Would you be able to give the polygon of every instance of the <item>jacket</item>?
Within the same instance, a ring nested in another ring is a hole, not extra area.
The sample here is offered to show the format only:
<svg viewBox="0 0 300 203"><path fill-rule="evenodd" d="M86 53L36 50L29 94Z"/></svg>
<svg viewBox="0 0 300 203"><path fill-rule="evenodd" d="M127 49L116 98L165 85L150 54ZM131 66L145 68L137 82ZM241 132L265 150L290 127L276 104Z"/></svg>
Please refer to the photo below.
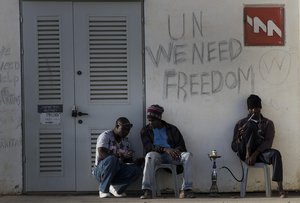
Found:
<svg viewBox="0 0 300 203"><path fill-rule="evenodd" d="M186 152L187 150L185 144L185 142L181 133L177 127L162 120L163 124L166 128L167 137L167 141L171 148L176 149L182 152ZM154 134L152 129L149 124L147 125L141 129L140 133L144 151L144 154L148 154L146 153L153 151L161 153L163 152L163 147L153 145L154 138Z"/></svg>

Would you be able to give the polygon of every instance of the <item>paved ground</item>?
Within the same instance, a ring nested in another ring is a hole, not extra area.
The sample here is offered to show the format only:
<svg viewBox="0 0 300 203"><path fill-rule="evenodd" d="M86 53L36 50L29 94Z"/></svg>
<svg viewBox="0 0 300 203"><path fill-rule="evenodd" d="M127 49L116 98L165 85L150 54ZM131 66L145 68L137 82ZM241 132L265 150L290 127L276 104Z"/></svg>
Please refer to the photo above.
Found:
<svg viewBox="0 0 300 203"><path fill-rule="evenodd" d="M95 194L42 194L18 195L12 196L8 195L0 196L0 203L93 203L97 202L106 203L180 203L200 203L239 203L237 202L246 203L300 203L300 193L290 192L287 198L281 199L273 192L272 197L268 198L264 197L264 193L247 193L247 198L239 198L238 194L221 194L220 197L209 197L208 194L196 194L196 198L192 199L181 199L175 198L169 194L163 194L163 196L159 198L153 199L149 199L145 200L139 199L139 194L128 194L128 197L124 198L109 198L101 199Z"/></svg>

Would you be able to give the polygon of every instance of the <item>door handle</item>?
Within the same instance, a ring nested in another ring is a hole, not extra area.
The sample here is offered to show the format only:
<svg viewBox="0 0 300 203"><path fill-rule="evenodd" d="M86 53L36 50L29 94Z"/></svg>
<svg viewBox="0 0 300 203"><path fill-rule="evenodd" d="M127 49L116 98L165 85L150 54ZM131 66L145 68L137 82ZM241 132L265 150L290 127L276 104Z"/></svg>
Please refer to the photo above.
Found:
<svg viewBox="0 0 300 203"><path fill-rule="evenodd" d="M73 117L77 117L78 114L77 107L74 105L72 109L71 117L72 116Z"/></svg>
<svg viewBox="0 0 300 203"><path fill-rule="evenodd" d="M72 117L75 117L75 119L78 115L80 117L81 116L88 115L88 113L81 112L77 110L78 108L74 105L72 109L72 115L71 113Z"/></svg>
<svg viewBox="0 0 300 203"><path fill-rule="evenodd" d="M77 115L80 116L88 115L88 113L80 112L78 112Z"/></svg>

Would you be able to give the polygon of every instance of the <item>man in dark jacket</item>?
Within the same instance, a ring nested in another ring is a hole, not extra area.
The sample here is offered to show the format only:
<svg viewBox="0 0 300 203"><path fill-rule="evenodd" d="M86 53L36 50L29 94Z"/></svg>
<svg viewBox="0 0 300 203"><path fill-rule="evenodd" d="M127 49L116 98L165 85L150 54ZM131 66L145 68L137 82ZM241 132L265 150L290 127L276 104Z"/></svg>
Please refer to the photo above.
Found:
<svg viewBox="0 0 300 203"><path fill-rule="evenodd" d="M192 154L189 152L187 152L184 140L182 135L176 126L168 123L161 119L162 115L164 111L163 107L156 105L151 105L147 110L147 117L149 124L142 128L141 133L141 138L143 145L145 155L145 165L143 173L142 188L144 193L140 198L145 199L152 198L152 193L151 189L152 181L155 178L154 169L157 164L165 163L182 164L184 169L183 174L183 182L179 198L190 198L194 197L192 190L192 167L191 162Z"/></svg>
<svg viewBox="0 0 300 203"><path fill-rule="evenodd" d="M248 116L238 121L234 129L234 134L231 146L233 151L236 152L240 159L244 161L249 165L253 165L257 162L265 163L273 166L273 175L272 180L278 182L278 189L281 197L285 197L286 195L283 189L282 183L283 177L283 171L281 155L279 151L275 149L271 148L275 134L275 128L273 122L269 119L265 117L261 114L261 99L256 95L250 95L247 100L248 112Z"/></svg>

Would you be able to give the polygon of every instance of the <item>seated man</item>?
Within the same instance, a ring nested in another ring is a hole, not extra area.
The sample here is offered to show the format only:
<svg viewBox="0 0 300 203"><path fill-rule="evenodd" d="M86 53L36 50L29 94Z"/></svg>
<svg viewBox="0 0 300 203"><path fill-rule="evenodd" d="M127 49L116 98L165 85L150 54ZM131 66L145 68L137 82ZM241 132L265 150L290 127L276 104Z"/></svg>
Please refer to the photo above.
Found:
<svg viewBox="0 0 300 203"><path fill-rule="evenodd" d="M184 140L178 128L173 125L161 120L162 114L164 110L162 106L156 105L151 105L147 110L147 117L149 124L142 128L141 133L141 138L146 155L145 158L145 164L143 174L142 185L142 189L145 193L140 198L145 199L152 198L152 193L151 189L152 181L155 176L154 171L155 165L163 163L183 164L184 171L183 176L183 180L182 189L180 193L180 198L190 198L194 197L192 190L192 167L191 160L192 154L189 152L187 152Z"/></svg>
<svg viewBox="0 0 300 203"><path fill-rule="evenodd" d="M102 198L110 197L112 193L116 197L123 197L127 195L124 192L128 186L136 180L140 175L142 171L141 165L133 163L133 159L134 153L130 146L127 136L132 126L128 119L124 117L121 117L116 120L116 123L114 129L105 131L106 132L101 133L97 139L96 150L95 165L93 173L96 178L99 182L99 197Z"/></svg>
<svg viewBox="0 0 300 203"><path fill-rule="evenodd" d="M275 134L275 130L273 122L261 114L261 99L256 95L250 95L247 100L248 112L248 116L238 121L234 129L234 133L232 142L231 146L233 151L236 152L240 159L244 161L249 165L253 165L257 162L265 163L273 166L273 175L272 180L278 182L278 189L281 197L285 197L286 195L283 189L282 181L283 179L283 171L281 155L279 151L275 149L271 148Z"/></svg>

